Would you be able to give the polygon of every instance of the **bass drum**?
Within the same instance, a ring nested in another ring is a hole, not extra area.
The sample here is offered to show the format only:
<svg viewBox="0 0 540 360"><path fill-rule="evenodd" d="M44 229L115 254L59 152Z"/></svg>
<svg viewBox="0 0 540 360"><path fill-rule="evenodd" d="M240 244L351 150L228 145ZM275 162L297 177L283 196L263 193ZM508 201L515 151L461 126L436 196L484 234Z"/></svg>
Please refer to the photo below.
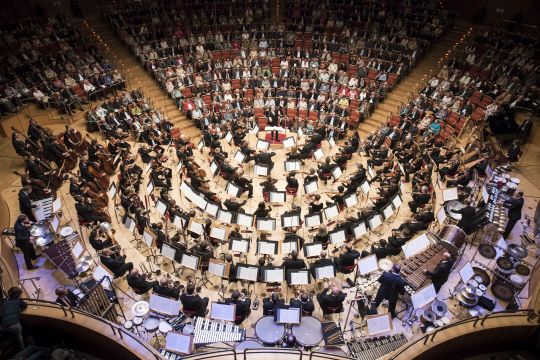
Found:
<svg viewBox="0 0 540 360"><path fill-rule="evenodd" d="M438 236L442 245L448 249L453 257L457 256L459 249L465 244L467 237L466 233L458 227L454 225L447 225L443 227Z"/></svg>

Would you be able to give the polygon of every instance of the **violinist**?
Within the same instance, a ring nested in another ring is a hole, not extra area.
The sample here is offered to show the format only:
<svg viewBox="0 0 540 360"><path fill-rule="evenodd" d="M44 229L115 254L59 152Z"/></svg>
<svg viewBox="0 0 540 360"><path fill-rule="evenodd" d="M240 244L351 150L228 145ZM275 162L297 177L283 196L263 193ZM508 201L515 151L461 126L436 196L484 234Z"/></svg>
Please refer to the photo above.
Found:
<svg viewBox="0 0 540 360"><path fill-rule="evenodd" d="M318 177L314 168L310 168L309 171L309 175L306 176L303 181L305 185L306 184L307 184L314 181L318 181Z"/></svg>
<svg viewBox="0 0 540 360"><path fill-rule="evenodd" d="M23 187L27 185L32 186L32 191L29 195L30 200L41 200L51 196L51 191L39 180L31 180L28 174L22 174L21 177L21 182Z"/></svg>
<svg viewBox="0 0 540 360"><path fill-rule="evenodd" d="M305 164L303 160L307 159L312 153L316 148L316 144L313 142L309 142L300 149L298 156L298 158L302 164L303 165Z"/></svg>
<svg viewBox="0 0 540 360"><path fill-rule="evenodd" d="M62 167L63 157L70 155L66 152L62 152L58 146L56 138L50 137L45 142L43 148L43 154L46 159L55 163L59 169Z"/></svg>
<svg viewBox="0 0 540 360"><path fill-rule="evenodd" d="M105 248L109 248L117 245L113 243L112 239L108 237L104 240L100 239L101 232L100 228L95 228L97 229L92 230L89 237L89 242L93 249L97 251L102 250Z"/></svg>
<svg viewBox="0 0 540 360"><path fill-rule="evenodd" d="M121 174L120 184L121 188L126 189L131 188L131 187L137 192L139 192L141 183L141 180L139 179L137 174L132 174L130 171L126 170L126 166L122 163L121 165L120 163L120 176Z"/></svg>
<svg viewBox="0 0 540 360"><path fill-rule="evenodd" d="M413 188L417 187L417 185L424 186L422 185L427 185L431 184L431 180L433 165L429 164L422 168L420 172L415 173L413 177L412 184Z"/></svg>
<svg viewBox="0 0 540 360"><path fill-rule="evenodd" d="M413 213L415 213L418 208L422 205L427 204L431 199L431 194L428 193L428 187L426 186L422 186L420 194L412 194L413 200L414 201L409 201L408 205Z"/></svg>
<svg viewBox="0 0 540 360"><path fill-rule="evenodd" d="M94 177L90 171L89 172L88 166L90 166L90 161L84 157L80 159L79 167L80 175L84 181L93 183L97 186L99 182L98 182L97 178Z"/></svg>
<svg viewBox="0 0 540 360"><path fill-rule="evenodd" d="M29 145L22 141L18 138L18 133L14 132L12 134L12 144L17 154L24 157L28 157L32 155Z"/></svg>
<svg viewBox="0 0 540 360"><path fill-rule="evenodd" d="M452 160L448 163L448 167L442 167L439 169L435 170L435 172L440 172L438 173L442 176L440 177L443 178L447 175L452 176L456 173L459 167L459 161Z"/></svg>
<svg viewBox="0 0 540 360"><path fill-rule="evenodd" d="M151 163L152 159L156 159L156 156L153 156L149 154L154 150L148 148L148 146L147 144L143 144L142 146L138 151L141 157L142 162L145 164Z"/></svg>
<svg viewBox="0 0 540 360"><path fill-rule="evenodd" d="M246 157L244 160L244 163L247 163L252 160L256 160L256 151L252 149L249 147L249 143L247 141L243 141L241 144L240 151L247 156Z"/></svg>
<svg viewBox="0 0 540 360"><path fill-rule="evenodd" d="M216 148L213 155L215 160L219 163L223 162L228 156L227 152L222 152L220 148Z"/></svg>
<svg viewBox="0 0 540 360"><path fill-rule="evenodd" d="M50 180L47 176L50 173L45 173L40 170L39 169L36 163L36 160L34 155L30 155L28 159L26 161L25 159L25 164L28 169L28 172L31 178L38 179L42 180L45 184L48 184Z"/></svg>
<svg viewBox="0 0 540 360"><path fill-rule="evenodd" d="M241 128L237 129L236 129L233 136L235 144L237 144L243 141L246 135L245 130Z"/></svg>
<svg viewBox="0 0 540 360"><path fill-rule="evenodd" d="M421 152L418 152L415 159L410 161L410 163L406 164L403 166L405 173L405 182L409 182L410 180L410 174L413 173L413 174L420 170L422 166L423 162L422 156Z"/></svg>
<svg viewBox="0 0 540 360"><path fill-rule="evenodd" d="M472 172L468 170L470 169L464 168L462 168L460 172L458 174L456 179L454 180L448 180L446 184L447 187L455 187L453 186L463 187L467 186L472 179Z"/></svg>
<svg viewBox="0 0 540 360"><path fill-rule="evenodd" d="M270 212L272 211L271 205L270 207L269 205L267 210L264 202L259 202L257 209L254 213L253 215L257 216L257 218L262 218L270 216Z"/></svg>
<svg viewBox="0 0 540 360"><path fill-rule="evenodd" d="M136 155L135 158L127 151L123 153L123 165L125 166L125 170L132 174L136 174L137 175L139 180L141 179L143 173L143 169L135 163L136 161Z"/></svg>
<svg viewBox="0 0 540 360"><path fill-rule="evenodd" d="M230 165L231 162L230 159L223 159L225 160L219 164L220 168L223 173L225 173L224 179L228 181L233 181L235 177L235 172L238 168L239 167L232 168Z"/></svg>
<svg viewBox="0 0 540 360"><path fill-rule="evenodd" d="M381 193L381 196L372 198L371 201L376 200L374 204L374 208L376 211L380 211L390 200L390 197L388 191L383 190Z"/></svg>
<svg viewBox="0 0 540 360"><path fill-rule="evenodd" d="M393 171L393 161L394 157L391 153L384 164L383 168L376 171L376 175L371 181L371 182L375 182L380 181L382 176L385 175L391 174Z"/></svg>
<svg viewBox="0 0 540 360"><path fill-rule="evenodd" d="M239 209L244 205L245 205L247 201L246 199L242 202L241 203L237 202L235 197L233 196L232 195L229 199L224 202L224 204L228 211L235 212L235 213L240 211L243 212L243 210Z"/></svg>
<svg viewBox="0 0 540 360"><path fill-rule="evenodd" d="M84 221L95 224L99 221L100 223L105 222L105 218L98 216L94 213L94 206L89 198L85 200L83 196L76 196L75 199L77 203L75 206L78 215L82 217Z"/></svg>
<svg viewBox="0 0 540 360"><path fill-rule="evenodd" d="M339 153L340 154L336 154L337 158L338 159L334 159L335 164L341 169L343 166L343 165L347 163L348 159L347 153L346 153L345 149L341 149Z"/></svg>
<svg viewBox="0 0 540 360"><path fill-rule="evenodd" d="M121 203L120 203L123 208L131 213L135 213L136 209L137 209L132 200L132 192L129 188L125 193L122 190L120 197Z"/></svg>
<svg viewBox="0 0 540 360"><path fill-rule="evenodd" d="M331 174L331 172L335 166L330 163L331 161L330 157L326 157L325 162L325 164L321 165L319 163L318 168L319 169L317 172L320 180L324 181L325 184L327 184L327 179L323 175L327 174Z"/></svg>
<svg viewBox="0 0 540 360"><path fill-rule="evenodd" d="M391 178L390 180L390 184L388 188L386 190L388 193L390 197L391 197L398 193L399 189L397 184L397 180L395 178ZM384 188L380 187L378 189L380 195L382 194L384 190L382 189Z"/></svg>
<svg viewBox="0 0 540 360"><path fill-rule="evenodd" d="M166 132L162 132L157 126L157 124L153 123L150 132L150 138L152 139L158 144L166 145L170 143L170 138L167 134ZM163 153L165 150L163 149L164 150L159 152Z"/></svg>
<svg viewBox="0 0 540 360"><path fill-rule="evenodd" d="M296 189L297 192L299 185L299 184L297 179L295 179L296 171L292 170L286 178L287 185L286 188L289 189Z"/></svg>
<svg viewBox="0 0 540 360"><path fill-rule="evenodd" d="M277 154L274 152L269 153L263 150L258 154L256 159L258 164L268 165L268 171L271 172L274 166L274 163L271 158Z"/></svg>
<svg viewBox="0 0 540 360"><path fill-rule="evenodd" d="M336 204L337 202L338 207L342 207L340 206L344 205L344 197L345 195L344 190L344 186L340 186L342 185L338 186L338 193L332 196L331 198ZM335 204L332 202L326 202L326 206L330 206Z"/></svg>
<svg viewBox="0 0 540 360"><path fill-rule="evenodd" d="M253 189L252 180L243 177L245 171L241 169L237 171L237 176L235 180L235 184L241 188L243 192L248 191L248 198L253 198Z"/></svg>
<svg viewBox="0 0 540 360"><path fill-rule="evenodd" d="M271 191L275 191L276 189L275 184L277 181L277 179L271 179L273 178L269 175L268 175L265 181L259 184L264 188L262 190L263 194L263 198L265 195L265 193L269 193Z"/></svg>
<svg viewBox="0 0 540 360"><path fill-rule="evenodd" d="M193 150L190 148L184 145L182 146L180 146L180 142L178 142L176 153L178 159L183 161L184 163L185 161L185 160L193 158Z"/></svg>
<svg viewBox="0 0 540 360"><path fill-rule="evenodd" d="M158 187L167 187L169 190L172 189L171 180L171 178L167 178L165 173L164 168L155 163L151 166L151 178L153 181L155 186Z"/></svg>
<svg viewBox="0 0 540 360"><path fill-rule="evenodd" d="M388 155L388 151L387 146L383 144L380 151L373 151L373 158L367 160L367 165L371 167L383 165L384 159L386 159Z"/></svg>
<svg viewBox="0 0 540 360"><path fill-rule="evenodd" d="M149 147L157 153L161 153L161 154L165 152L165 149L159 145L161 144L157 137L153 134L151 129L149 129L148 134L148 136L146 136L146 141Z"/></svg>
<svg viewBox="0 0 540 360"><path fill-rule="evenodd" d="M141 236L143 231L148 225L148 220L146 216L146 211L141 210L143 209L138 208L135 212L135 218L136 216L137 225L143 230L139 230L139 234L141 234Z"/></svg>
<svg viewBox="0 0 540 360"><path fill-rule="evenodd" d="M287 161L297 160L299 159L299 155L296 146L293 146L290 152L286 153L287 159Z"/></svg>

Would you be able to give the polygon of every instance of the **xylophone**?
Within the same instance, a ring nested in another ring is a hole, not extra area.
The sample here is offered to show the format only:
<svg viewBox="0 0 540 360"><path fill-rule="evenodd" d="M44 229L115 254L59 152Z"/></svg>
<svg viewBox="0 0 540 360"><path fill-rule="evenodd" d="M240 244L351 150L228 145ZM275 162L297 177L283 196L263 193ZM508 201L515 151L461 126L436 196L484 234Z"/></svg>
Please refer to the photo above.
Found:
<svg viewBox="0 0 540 360"><path fill-rule="evenodd" d="M159 351L162 356L166 359L171 360L177 360L182 358L183 356L176 353L171 352L163 348L162 347Z"/></svg>
<svg viewBox="0 0 540 360"><path fill-rule="evenodd" d="M67 276L69 277L73 275L75 271L77 265L75 261L71 247L65 240L61 240L60 242L54 243L47 248L42 251L50 261Z"/></svg>
<svg viewBox="0 0 540 360"><path fill-rule="evenodd" d="M72 243L80 238L80 235L76 231L68 235L63 237L65 241L69 244L73 244Z"/></svg>
<svg viewBox="0 0 540 360"><path fill-rule="evenodd" d="M443 259L443 253L447 251L446 248L438 244L432 245L415 255L401 262L403 278L416 290L421 287L421 286L427 278L427 274L424 274L423 269L433 271L436 267Z"/></svg>
<svg viewBox="0 0 540 360"><path fill-rule="evenodd" d="M366 340L359 340L361 341L353 340L346 343L351 357L361 360L374 360L392 352L408 342L408 341L404 334L400 333Z"/></svg>
<svg viewBox="0 0 540 360"><path fill-rule="evenodd" d="M220 342L233 342L245 340L245 329L239 328L238 326L214 321L200 317L194 317L194 344L204 344Z"/></svg>

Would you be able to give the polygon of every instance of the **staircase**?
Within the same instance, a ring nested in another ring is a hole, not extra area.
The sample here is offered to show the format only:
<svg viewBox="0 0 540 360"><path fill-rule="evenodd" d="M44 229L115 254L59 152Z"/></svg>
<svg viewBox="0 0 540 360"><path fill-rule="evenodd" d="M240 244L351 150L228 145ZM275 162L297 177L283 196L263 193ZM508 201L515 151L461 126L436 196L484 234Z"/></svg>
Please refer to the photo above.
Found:
<svg viewBox="0 0 540 360"><path fill-rule="evenodd" d="M82 21L76 25L88 39L93 39L95 34L97 39L102 40L100 49L106 58L109 51L109 58L116 61L115 67L124 70L125 76L132 88L139 88L144 97L152 101L154 109L165 108L165 114L182 134L196 138L200 136L200 131L178 108L176 104L151 76L149 72L145 71L141 64L129 51L123 42L118 38L114 32L109 31L106 24L100 19L97 14L92 20L87 27Z"/></svg>

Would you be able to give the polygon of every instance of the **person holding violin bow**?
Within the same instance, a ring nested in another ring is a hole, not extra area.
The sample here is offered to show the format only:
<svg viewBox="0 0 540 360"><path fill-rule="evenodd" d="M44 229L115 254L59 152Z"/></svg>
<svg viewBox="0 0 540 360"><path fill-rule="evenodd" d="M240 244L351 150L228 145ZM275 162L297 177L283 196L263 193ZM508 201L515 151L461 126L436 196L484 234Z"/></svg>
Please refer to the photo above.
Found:
<svg viewBox="0 0 540 360"><path fill-rule="evenodd" d="M339 166L340 170L343 166L343 165L347 163L348 159L347 153L346 153L345 149L340 149L340 152L334 156L334 159L333 159L336 165ZM336 158L337 156L337 160Z"/></svg>
<svg viewBox="0 0 540 360"><path fill-rule="evenodd" d="M228 154L227 152L223 152L219 149L221 148L216 148L213 154L214 159L219 163L224 162L227 157L228 159Z"/></svg>
<svg viewBox="0 0 540 360"><path fill-rule="evenodd" d="M372 198L372 201L376 200L374 204L374 210L378 212L387 204L390 202L390 197L388 191L384 190L382 191L381 192L381 196Z"/></svg>
<svg viewBox="0 0 540 360"><path fill-rule="evenodd" d="M325 164L321 165L319 163L318 168L319 169L317 172L320 180L324 181L325 185L327 184L327 179L323 175L327 174L331 174L331 172L335 166L330 163L331 161L330 157L326 157L325 162Z"/></svg>
<svg viewBox="0 0 540 360"><path fill-rule="evenodd" d="M265 181L259 184L264 188L262 188L263 198L265 195L265 193L269 193L271 191L275 191L276 189L275 184L277 181L277 179L272 179L271 175L268 175Z"/></svg>
<svg viewBox="0 0 540 360"><path fill-rule="evenodd" d="M172 189L171 180L172 179L167 177L163 167L159 165L155 162L151 167L151 178L153 181L155 186L158 187L165 187L169 189L169 190ZM169 170L170 172L170 169L166 169Z"/></svg>
<svg viewBox="0 0 540 360"><path fill-rule="evenodd" d="M398 184L397 186L397 181L395 178L391 178L390 181L390 185L388 186L381 186L377 188L377 190L379 193L379 195L382 195L383 192L386 191L390 197L391 197L398 193L399 189ZM384 188L387 188L385 191Z"/></svg>
<svg viewBox="0 0 540 360"><path fill-rule="evenodd" d="M294 170L290 172L288 176L286 176L286 180L287 184L286 188L292 188L297 190L298 192L299 184L297 179L295 179L296 171L295 172Z"/></svg>
<svg viewBox="0 0 540 360"><path fill-rule="evenodd" d="M331 197L331 198L334 202L328 202L327 200L326 205L329 206L334 205L335 202L339 207L340 207L345 204L344 203L344 198L345 194L344 190L344 186L340 185L339 187L338 185L338 192L328 192L326 193L327 195L332 194L336 194Z"/></svg>
<svg viewBox="0 0 540 360"><path fill-rule="evenodd" d="M234 181L234 183L242 189L242 192L248 191L248 198L253 198L253 189L252 180L247 178L243 177L245 171L241 169L237 171L236 175L237 175Z"/></svg>
<svg viewBox="0 0 540 360"><path fill-rule="evenodd" d="M395 174L393 168L394 170L393 162L394 156L390 153L387 158L383 165L383 168L376 171L376 175L371 181L372 183L381 181L382 177L387 177L394 176Z"/></svg>
<svg viewBox="0 0 540 360"><path fill-rule="evenodd" d="M464 167L462 167L459 172L457 178L454 180L448 180L446 184L447 187L453 187L455 186L463 188L465 186L467 186L472 179L472 172L468 169Z"/></svg>
<svg viewBox="0 0 540 360"><path fill-rule="evenodd" d="M431 164L427 164L426 166L422 167L422 169L414 174L412 182L412 187L415 188L419 185L422 186L431 184L431 181L433 165Z"/></svg>
<svg viewBox="0 0 540 360"><path fill-rule="evenodd" d="M180 140L177 145L176 154L178 159L183 161L184 163L185 161L185 160L193 158L193 150L187 146L186 145L180 146Z"/></svg>
<svg viewBox="0 0 540 360"><path fill-rule="evenodd" d="M149 130L149 137L157 143L162 145L166 145L170 143L171 139L170 136L168 136L167 132L163 132L158 128L157 124L154 123ZM166 150L162 150L164 151L159 151L162 153Z"/></svg>

